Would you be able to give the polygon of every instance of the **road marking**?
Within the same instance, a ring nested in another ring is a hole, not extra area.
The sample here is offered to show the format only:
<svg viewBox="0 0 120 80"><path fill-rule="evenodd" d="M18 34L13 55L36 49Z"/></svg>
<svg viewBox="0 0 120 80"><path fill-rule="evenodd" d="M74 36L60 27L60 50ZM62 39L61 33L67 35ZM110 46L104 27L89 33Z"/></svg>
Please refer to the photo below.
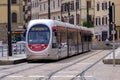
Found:
<svg viewBox="0 0 120 80"><path fill-rule="evenodd" d="M83 76L86 77L94 77L91 75L89 76Z"/></svg>
<svg viewBox="0 0 120 80"><path fill-rule="evenodd" d="M27 77L47 77L47 76L35 75L31 75L29 76Z"/></svg>
<svg viewBox="0 0 120 80"><path fill-rule="evenodd" d="M20 77L25 77L20 75L14 76L15 75L11 76L6 76L9 77L15 78Z"/></svg>
<svg viewBox="0 0 120 80"><path fill-rule="evenodd" d="M59 75L57 76L51 76L54 77L61 77L68 78L72 77L72 78L77 76L72 75L68 75L62 76L64 75Z"/></svg>

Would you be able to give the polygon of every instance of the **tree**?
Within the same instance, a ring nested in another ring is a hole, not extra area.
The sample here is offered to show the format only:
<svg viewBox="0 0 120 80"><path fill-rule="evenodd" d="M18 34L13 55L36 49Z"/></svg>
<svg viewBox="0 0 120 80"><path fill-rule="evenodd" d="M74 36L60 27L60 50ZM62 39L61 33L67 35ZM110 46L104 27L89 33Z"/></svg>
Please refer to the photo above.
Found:
<svg viewBox="0 0 120 80"><path fill-rule="evenodd" d="M85 26L89 28L92 27L94 27L94 25L93 21L90 21L88 24L87 21L84 21L83 24L83 26Z"/></svg>

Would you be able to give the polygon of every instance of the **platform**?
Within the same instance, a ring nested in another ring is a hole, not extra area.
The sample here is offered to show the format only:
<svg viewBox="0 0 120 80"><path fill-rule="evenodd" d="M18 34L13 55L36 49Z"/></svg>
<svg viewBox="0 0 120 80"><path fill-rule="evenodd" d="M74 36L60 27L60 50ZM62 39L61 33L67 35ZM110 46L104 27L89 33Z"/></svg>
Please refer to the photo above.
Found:
<svg viewBox="0 0 120 80"><path fill-rule="evenodd" d="M113 52L111 52L107 57L103 59L103 63L106 64L113 64ZM116 64L120 64L120 47L118 47L115 51L115 62Z"/></svg>
<svg viewBox="0 0 120 80"><path fill-rule="evenodd" d="M16 64L21 63L26 61L26 54L15 54L17 55L9 56L0 57L0 65L5 65Z"/></svg>

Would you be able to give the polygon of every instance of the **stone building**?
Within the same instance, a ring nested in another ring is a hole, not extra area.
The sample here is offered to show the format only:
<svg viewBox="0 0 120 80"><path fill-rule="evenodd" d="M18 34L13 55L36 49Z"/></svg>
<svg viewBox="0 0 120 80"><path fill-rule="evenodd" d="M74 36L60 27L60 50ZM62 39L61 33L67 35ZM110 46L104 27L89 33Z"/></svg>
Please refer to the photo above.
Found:
<svg viewBox="0 0 120 80"><path fill-rule="evenodd" d="M111 34L111 28L109 26L110 22L109 24L109 14L108 16L109 12L109 2L113 3L114 1L115 7L115 18L116 30L117 30L116 34L115 38L116 36L116 40L120 39L120 11L119 13L120 7L120 1L118 0L113 0L115 1L111 0L95 0L95 12L94 27L96 40L97 39L101 41L105 41L107 39L105 38L110 38L111 36L110 32Z"/></svg>
<svg viewBox="0 0 120 80"><path fill-rule="evenodd" d="M88 3L89 9L89 13L88 15L90 20L93 22L94 14L94 0L50 0L50 15L51 15L50 17L51 19L60 20L64 22L70 22L72 24L82 25L85 20L86 22L87 16L87 1ZM48 0L33 0L31 1L32 9L31 11L32 15L32 19L39 19L37 18L43 19L41 18L45 19L48 18ZM69 8L69 12L68 10Z"/></svg>
<svg viewBox="0 0 120 80"><path fill-rule="evenodd" d="M11 0L11 21L12 25L11 26L11 30L13 30L17 28L19 27L17 26L23 26L23 14L22 1L20 0ZM7 14L8 14L7 11L7 3L8 5L7 0L1 0L0 3L0 40L3 40L5 43L7 40L7 26L6 28L7 24L8 17Z"/></svg>

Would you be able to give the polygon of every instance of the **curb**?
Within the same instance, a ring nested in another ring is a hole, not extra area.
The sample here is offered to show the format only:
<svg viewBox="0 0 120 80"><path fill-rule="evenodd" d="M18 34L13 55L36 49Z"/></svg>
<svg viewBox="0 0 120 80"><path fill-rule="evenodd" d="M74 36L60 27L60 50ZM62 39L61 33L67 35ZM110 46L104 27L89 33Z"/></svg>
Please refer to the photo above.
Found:
<svg viewBox="0 0 120 80"><path fill-rule="evenodd" d="M105 64L113 64L113 59L104 59L103 62ZM120 59L115 59L115 64L120 64Z"/></svg>
<svg viewBox="0 0 120 80"><path fill-rule="evenodd" d="M0 60L0 65L8 65L17 64L21 63L26 62L27 59L25 58L21 59L15 60Z"/></svg>

